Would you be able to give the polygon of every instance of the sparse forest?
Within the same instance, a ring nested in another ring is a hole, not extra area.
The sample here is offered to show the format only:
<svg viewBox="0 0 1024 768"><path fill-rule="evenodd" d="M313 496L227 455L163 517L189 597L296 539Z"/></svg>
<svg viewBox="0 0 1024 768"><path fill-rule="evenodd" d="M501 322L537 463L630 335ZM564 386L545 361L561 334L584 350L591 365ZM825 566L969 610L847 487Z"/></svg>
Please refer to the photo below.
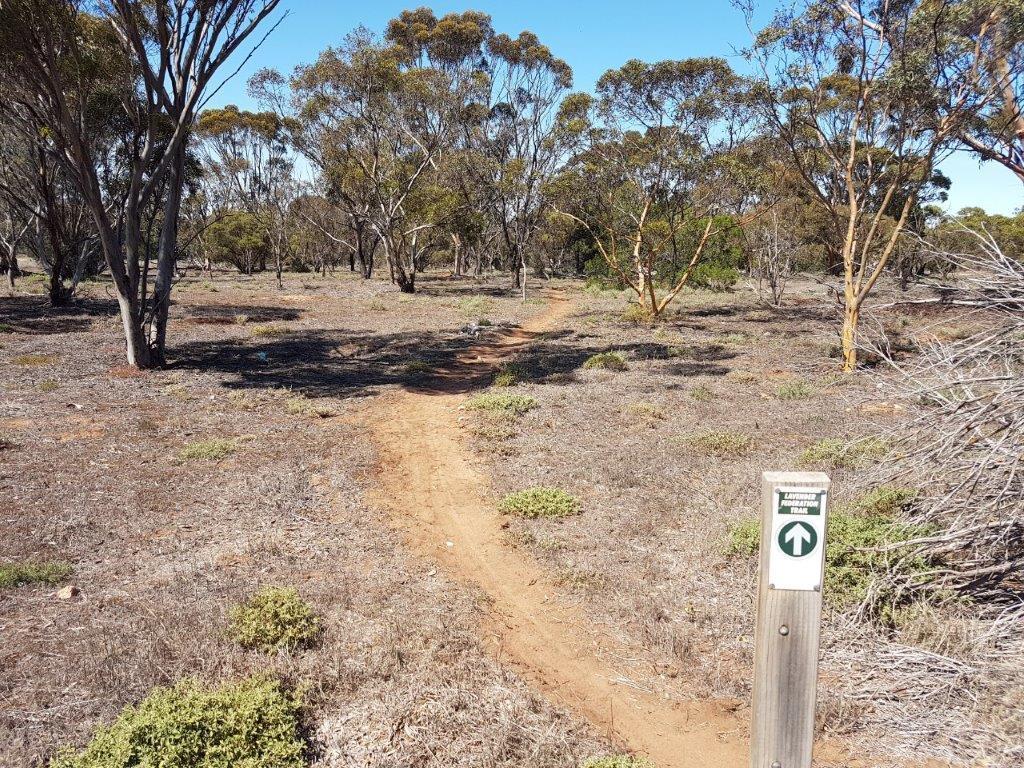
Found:
<svg viewBox="0 0 1024 768"><path fill-rule="evenodd" d="M1024 208L949 207L969 165L1002 178L1005 200L1024 200L1024 2L1020 0L737 0L714 11L741 33L712 54L651 57L640 39L585 82L563 36L534 33L527 11L407 9L378 27L337 24L356 10L321 12L333 43L282 53L281 34L311 11L286 0L0 0L0 638L0 765L59 768L369 766L611 768L748 765L762 471L819 470L831 475L814 761L817 766L1020 766L1024 754Z"/></svg>

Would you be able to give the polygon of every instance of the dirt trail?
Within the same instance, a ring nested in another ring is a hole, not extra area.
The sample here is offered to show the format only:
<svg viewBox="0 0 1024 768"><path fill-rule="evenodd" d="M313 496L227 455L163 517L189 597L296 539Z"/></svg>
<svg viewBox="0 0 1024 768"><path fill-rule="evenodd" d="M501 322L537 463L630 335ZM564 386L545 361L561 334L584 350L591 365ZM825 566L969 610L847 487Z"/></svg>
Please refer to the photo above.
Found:
<svg viewBox="0 0 1024 768"><path fill-rule="evenodd" d="M639 655L596 633L578 609L561 600L549 576L530 557L503 543L501 523L486 477L479 471L458 427L459 407L471 382L482 384L497 363L566 319L573 306L562 296L552 293L548 310L519 329L470 347L455 364L419 391L404 391L373 399L364 410L365 422L380 456L379 480L370 500L389 510L415 550L440 562L454 577L482 589L490 604L489 644L501 663L509 664L550 699L581 715L612 740L648 757L659 767L739 768L747 765L747 723L732 712L735 702L671 702L630 679L630 670Z"/></svg>

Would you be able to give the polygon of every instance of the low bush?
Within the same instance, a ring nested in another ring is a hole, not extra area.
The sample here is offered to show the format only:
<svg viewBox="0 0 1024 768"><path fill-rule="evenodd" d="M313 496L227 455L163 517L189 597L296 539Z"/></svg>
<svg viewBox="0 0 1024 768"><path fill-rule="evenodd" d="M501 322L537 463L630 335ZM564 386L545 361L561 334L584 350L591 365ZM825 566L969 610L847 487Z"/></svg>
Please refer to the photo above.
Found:
<svg viewBox="0 0 1024 768"><path fill-rule="evenodd" d="M16 562L0 564L0 588L8 588L36 584L55 585L66 579L72 572L71 566L63 562Z"/></svg>
<svg viewBox="0 0 1024 768"><path fill-rule="evenodd" d="M433 368L430 364L420 360L414 360L403 365L402 370L405 374L414 375L420 375L432 373Z"/></svg>
<svg viewBox="0 0 1024 768"><path fill-rule="evenodd" d="M482 296L473 296L461 299L458 303L458 309L467 316L474 316L481 317L489 313L493 310L494 304L493 300Z"/></svg>
<svg viewBox="0 0 1024 768"><path fill-rule="evenodd" d="M715 395L713 391L708 387L704 385L699 385L690 390L690 396L695 400L703 402L706 402L714 399Z"/></svg>
<svg viewBox="0 0 1024 768"><path fill-rule="evenodd" d="M277 337L286 335L290 333L289 329L282 326L270 324L259 324L251 326L251 335L255 337Z"/></svg>
<svg viewBox="0 0 1024 768"><path fill-rule="evenodd" d="M496 387L512 387L522 382L526 377L524 371L519 365L513 364L507 364L500 367L491 384Z"/></svg>
<svg viewBox="0 0 1024 768"><path fill-rule="evenodd" d="M800 381L793 381L791 382L786 382L778 386L775 392L775 397L780 400L786 401L803 400L810 398L814 394L814 390L808 383Z"/></svg>
<svg viewBox="0 0 1024 768"><path fill-rule="evenodd" d="M596 369L618 371L624 371L628 369L628 365L625 359L620 353L614 352L601 352L593 355L586 360L582 366L586 369Z"/></svg>
<svg viewBox="0 0 1024 768"><path fill-rule="evenodd" d="M895 517L907 511L918 498L919 493L916 489L898 486L884 485L865 493L849 503L840 507L842 511L866 516L883 517Z"/></svg>
<svg viewBox="0 0 1024 768"><path fill-rule="evenodd" d="M508 494L500 500L498 508L502 514L515 515L531 519L544 518L559 518L578 514L583 510L579 500L570 494L560 489L548 487L534 487L525 490Z"/></svg>
<svg viewBox="0 0 1024 768"><path fill-rule="evenodd" d="M245 602L232 607L228 632L229 637L244 648L272 652L281 649L292 650L313 645L320 632L320 622L313 610L299 595L295 588L266 587L257 592Z"/></svg>
<svg viewBox="0 0 1024 768"><path fill-rule="evenodd" d="M178 457L181 461L204 460L221 460L234 453L237 448L235 441L228 439L215 438L209 440L192 443L188 445L179 452Z"/></svg>
<svg viewBox="0 0 1024 768"><path fill-rule="evenodd" d="M209 689L190 679L169 688L156 688L138 706L126 708L110 726L99 729L82 752L65 751L52 761L51 768L129 768L135 766L163 768L301 768L306 765L307 746L302 736L300 698L282 687L280 682L267 678L252 678Z"/></svg>
<svg viewBox="0 0 1024 768"><path fill-rule="evenodd" d="M496 414L503 414L511 416L519 416L539 406L535 398L525 395L501 393L484 393L471 398L465 405L466 409Z"/></svg>
<svg viewBox="0 0 1024 768"><path fill-rule="evenodd" d="M620 315L622 321L636 325L643 325L653 323L654 317L648 308L638 303L630 303Z"/></svg>
<svg viewBox="0 0 1024 768"><path fill-rule="evenodd" d="M38 388L40 392L45 393L49 393L55 391L59 389L59 385L57 381L48 379L43 381L39 383Z"/></svg>
<svg viewBox="0 0 1024 768"><path fill-rule="evenodd" d="M739 279L740 275L738 271L731 267L711 262L704 262L694 268L689 279L689 283L692 287L701 288L715 292L724 292L735 286Z"/></svg>
<svg viewBox="0 0 1024 768"><path fill-rule="evenodd" d="M885 514L857 514L839 508L830 516L826 546L826 564L824 595L830 604L840 609L863 603L877 574L898 575L914 581L922 581L927 578L928 564L923 558L906 556L898 547L900 543L928 534L928 528L902 523ZM892 604L890 599L879 595L878 604ZM892 547L896 549L879 550Z"/></svg>
<svg viewBox="0 0 1024 768"><path fill-rule="evenodd" d="M884 456L890 450L887 442L878 438L869 438L851 441L834 438L826 438L810 446L802 452L798 463L807 466L823 466L835 469L853 469Z"/></svg>
<svg viewBox="0 0 1024 768"><path fill-rule="evenodd" d="M721 344L737 346L748 344L747 343L752 339L743 333L734 332L718 337L717 342Z"/></svg>
<svg viewBox="0 0 1024 768"><path fill-rule="evenodd" d="M726 550L727 554L734 555L743 555L750 556L755 554L759 551L761 525L759 519L747 519L732 525L729 530L729 538Z"/></svg>
<svg viewBox="0 0 1024 768"><path fill-rule="evenodd" d="M588 758L583 764L581 768L653 768L652 764L644 758L621 754L619 755L614 755Z"/></svg>
<svg viewBox="0 0 1024 768"><path fill-rule="evenodd" d="M710 431L691 436L687 441L693 448L701 452L719 457L734 456L743 456L749 454L754 449L754 441L750 436L743 433L726 431Z"/></svg>

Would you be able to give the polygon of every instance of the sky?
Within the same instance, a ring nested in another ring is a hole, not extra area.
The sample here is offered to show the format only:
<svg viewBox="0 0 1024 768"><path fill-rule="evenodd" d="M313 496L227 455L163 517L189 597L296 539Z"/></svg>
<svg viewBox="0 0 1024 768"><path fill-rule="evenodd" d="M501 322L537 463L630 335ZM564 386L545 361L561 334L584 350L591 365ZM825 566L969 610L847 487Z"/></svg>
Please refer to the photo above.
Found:
<svg viewBox="0 0 1024 768"><path fill-rule="evenodd" d="M374 0L353 3L346 0L282 0L277 16L288 14L243 69L216 94L209 107L232 103L244 108L256 108L246 94L246 80L258 69L269 66L288 74L296 65L312 62L325 47L340 44L346 34L361 25L382 33L388 21L403 10L426 4L439 16L452 11L477 10L491 14L495 30L515 36L525 28L535 33L554 53L572 66L576 90L591 90L602 73L634 57L649 61L706 56L723 56L741 71L744 64L735 52L750 40L743 18L727 0L593 0L587 3L564 0L478 0L474 2L445 2ZM1024 206L1024 187L1007 169L992 163L981 164L967 153L957 152L939 166L953 182L946 207L953 213L966 206L979 206L991 213L1011 214ZM770 18L773 2L764 2L764 19Z"/></svg>

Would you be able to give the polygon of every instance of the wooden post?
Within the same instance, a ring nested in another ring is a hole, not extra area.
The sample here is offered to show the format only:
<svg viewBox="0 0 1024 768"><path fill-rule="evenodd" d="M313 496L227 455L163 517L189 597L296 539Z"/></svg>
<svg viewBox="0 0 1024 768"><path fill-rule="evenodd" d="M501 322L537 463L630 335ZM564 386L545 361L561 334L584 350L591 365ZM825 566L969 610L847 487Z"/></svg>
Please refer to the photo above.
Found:
<svg viewBox="0 0 1024 768"><path fill-rule="evenodd" d="M810 768L813 744L828 490L831 482L826 474L817 472L766 472L762 474L763 497L753 693L751 736L751 768Z"/></svg>

